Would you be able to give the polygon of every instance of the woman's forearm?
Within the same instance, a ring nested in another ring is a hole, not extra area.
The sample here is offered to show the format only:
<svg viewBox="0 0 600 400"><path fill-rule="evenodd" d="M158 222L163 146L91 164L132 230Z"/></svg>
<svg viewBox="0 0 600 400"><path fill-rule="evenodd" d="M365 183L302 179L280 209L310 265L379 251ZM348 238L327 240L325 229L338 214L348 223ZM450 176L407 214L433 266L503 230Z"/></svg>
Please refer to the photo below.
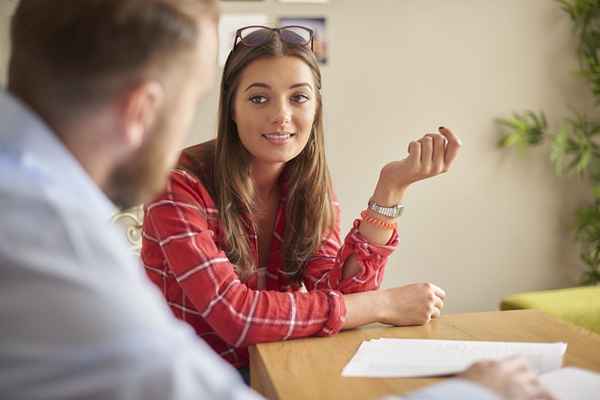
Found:
<svg viewBox="0 0 600 400"><path fill-rule="evenodd" d="M369 291L358 293L348 294L344 295L344 299L347 311L343 327L342 329L350 329L372 323L379 322L384 318L380 315L383 311L382 304L382 298L384 295L384 291Z"/></svg>
<svg viewBox="0 0 600 400"><path fill-rule="evenodd" d="M369 243L376 245L383 245L387 244L392 236L393 231L388 229L382 229L372 224L364 222L360 224L358 231ZM371 199L376 203L383 206L392 206L400 203L404 196L405 188L398 191L392 191L386 188L387 187L379 182ZM343 271L342 280L356 275L362 271L363 267L356 256L351 256L346 261L343 267ZM376 218L393 222L393 219L387 218L368 210L369 214Z"/></svg>
<svg viewBox="0 0 600 400"><path fill-rule="evenodd" d="M380 206L389 207L395 206L402 202L406 191L406 187L395 189L391 189L390 186L384 183L380 180L378 182L371 200ZM373 244L384 245L388 243L392 235L392 230L381 228L369 223L361 223L359 230L360 234L368 241ZM372 217L389 222L394 222L394 218L388 218L376 213L369 209L367 211Z"/></svg>

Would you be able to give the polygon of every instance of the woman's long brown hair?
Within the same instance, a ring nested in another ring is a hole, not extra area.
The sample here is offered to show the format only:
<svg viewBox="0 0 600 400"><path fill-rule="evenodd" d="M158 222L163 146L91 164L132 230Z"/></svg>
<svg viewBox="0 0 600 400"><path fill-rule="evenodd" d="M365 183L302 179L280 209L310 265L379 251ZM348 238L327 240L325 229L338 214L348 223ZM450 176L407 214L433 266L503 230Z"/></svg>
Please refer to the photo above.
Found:
<svg viewBox="0 0 600 400"><path fill-rule="evenodd" d="M283 270L291 281L301 281L307 260L315 253L334 224L335 217L332 202L332 189L331 180L325 157L321 90L321 74L316 58L310 49L305 46L290 45L281 41L279 35L274 34L269 42L259 47L247 47L240 43L230 54L224 68L220 92L218 133L215 146L205 154L204 171L202 178L215 199L224 230L223 237L226 244L226 253L231 262L236 265L241 276L246 276L257 268L250 247L247 223L255 224L255 189L250 176L251 155L241 143L233 116L234 101L242 73L249 64L260 58L291 56L300 59L311 68L316 86L317 108L313 127L307 145L299 155L287 163L284 170L284 178L287 185L287 208L285 212L285 232L283 240ZM213 169L206 172L206 167Z"/></svg>

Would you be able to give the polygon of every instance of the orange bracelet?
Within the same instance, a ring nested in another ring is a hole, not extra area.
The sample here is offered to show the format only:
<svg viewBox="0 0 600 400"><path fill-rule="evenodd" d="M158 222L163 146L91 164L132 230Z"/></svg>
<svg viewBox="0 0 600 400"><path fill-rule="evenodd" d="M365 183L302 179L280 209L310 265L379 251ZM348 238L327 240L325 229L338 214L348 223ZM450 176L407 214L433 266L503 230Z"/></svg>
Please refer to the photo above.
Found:
<svg viewBox="0 0 600 400"><path fill-rule="evenodd" d="M377 227L378 228L386 230L392 230L396 229L397 225L395 222L387 222L381 219L369 215L367 210L363 210L360 215L364 221L373 225Z"/></svg>

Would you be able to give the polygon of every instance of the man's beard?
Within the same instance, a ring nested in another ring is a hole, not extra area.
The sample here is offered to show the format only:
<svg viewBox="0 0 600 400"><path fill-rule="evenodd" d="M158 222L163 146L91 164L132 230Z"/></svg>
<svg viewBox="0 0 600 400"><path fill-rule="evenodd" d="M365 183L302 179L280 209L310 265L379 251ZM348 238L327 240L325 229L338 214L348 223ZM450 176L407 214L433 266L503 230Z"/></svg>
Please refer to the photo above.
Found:
<svg viewBox="0 0 600 400"><path fill-rule="evenodd" d="M171 166L167 164L169 156L168 130L165 125L165 117L159 119L149 133L148 141L141 146L133 155L114 169L109 178L107 188L107 195L114 204L122 210L137 206L150 200L164 189L167 175Z"/></svg>

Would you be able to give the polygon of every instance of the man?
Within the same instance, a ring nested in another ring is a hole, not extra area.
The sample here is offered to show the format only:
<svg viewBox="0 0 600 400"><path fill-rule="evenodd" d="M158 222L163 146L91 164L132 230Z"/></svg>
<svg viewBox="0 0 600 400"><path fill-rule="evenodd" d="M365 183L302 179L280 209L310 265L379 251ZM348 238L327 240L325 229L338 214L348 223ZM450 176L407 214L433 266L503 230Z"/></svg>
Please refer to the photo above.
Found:
<svg viewBox="0 0 600 400"><path fill-rule="evenodd" d="M0 91L0 394L5 399L252 399L259 398L185 324L175 320L114 227L108 223L117 206L126 207L141 203L160 190L178 153L198 100L206 93L215 75L217 10L213 0L21 0L11 24L12 51L9 68L8 93ZM492 399L510 393L541 393L539 385L521 359L475 366L460 379L414 394L414 398L469 398Z"/></svg>

